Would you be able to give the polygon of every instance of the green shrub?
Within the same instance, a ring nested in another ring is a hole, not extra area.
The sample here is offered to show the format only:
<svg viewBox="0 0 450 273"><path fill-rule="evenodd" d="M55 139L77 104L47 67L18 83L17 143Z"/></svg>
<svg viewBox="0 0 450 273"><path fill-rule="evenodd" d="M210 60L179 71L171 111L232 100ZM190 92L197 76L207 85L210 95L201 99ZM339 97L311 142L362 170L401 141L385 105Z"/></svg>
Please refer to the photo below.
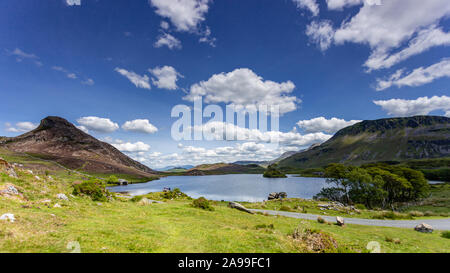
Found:
<svg viewBox="0 0 450 273"><path fill-rule="evenodd" d="M366 206L363 204L356 204L355 207L356 209L361 210L366 210Z"/></svg>
<svg viewBox="0 0 450 273"><path fill-rule="evenodd" d="M108 197L110 196L109 192L105 189L105 186L101 181L97 180L88 180L90 181L81 182L83 183L74 185L73 195L85 195L90 196L93 201L98 201L103 202L108 201Z"/></svg>
<svg viewBox="0 0 450 273"><path fill-rule="evenodd" d="M450 239L450 231L446 231L442 232L442 235L441 235L443 238Z"/></svg>
<svg viewBox="0 0 450 273"><path fill-rule="evenodd" d="M193 206L194 207L199 208L210 211L214 211L214 209L210 204L208 200L203 197L201 197L199 198L194 200L192 204Z"/></svg>
<svg viewBox="0 0 450 273"><path fill-rule="evenodd" d="M319 216L317 219L318 223L324 224L328 222L323 218Z"/></svg>
<svg viewBox="0 0 450 273"><path fill-rule="evenodd" d="M117 177L113 175L112 175L110 176L106 179L106 182L109 184L118 184L119 182Z"/></svg>
<svg viewBox="0 0 450 273"><path fill-rule="evenodd" d="M167 199L173 199L188 198L188 197L185 193L181 192L182 191L178 188L176 188L170 191L167 191L162 194L162 198Z"/></svg>

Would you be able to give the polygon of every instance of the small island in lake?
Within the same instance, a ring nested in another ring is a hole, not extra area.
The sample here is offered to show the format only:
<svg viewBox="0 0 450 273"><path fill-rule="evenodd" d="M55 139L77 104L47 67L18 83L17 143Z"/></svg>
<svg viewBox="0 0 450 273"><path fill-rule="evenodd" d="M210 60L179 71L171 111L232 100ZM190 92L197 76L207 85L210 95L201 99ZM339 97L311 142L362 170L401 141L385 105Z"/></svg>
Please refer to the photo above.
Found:
<svg viewBox="0 0 450 273"><path fill-rule="evenodd" d="M276 164L272 164L268 166L266 171L264 172L263 176L267 178L287 178L287 176L279 170L278 169Z"/></svg>

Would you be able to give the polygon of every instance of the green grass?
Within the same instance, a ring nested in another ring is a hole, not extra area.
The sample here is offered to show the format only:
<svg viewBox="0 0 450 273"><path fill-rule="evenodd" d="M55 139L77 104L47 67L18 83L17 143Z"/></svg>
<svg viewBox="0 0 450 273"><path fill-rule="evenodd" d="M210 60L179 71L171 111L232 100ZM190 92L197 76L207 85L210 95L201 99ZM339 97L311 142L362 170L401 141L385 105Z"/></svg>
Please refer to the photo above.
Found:
<svg viewBox="0 0 450 273"><path fill-rule="evenodd" d="M215 211L202 210L192 206L192 199L185 197L172 200L164 199L163 193L152 193L145 196L151 199L162 200L165 204L153 204L145 206L125 198L117 198L113 201L100 203L92 201L89 197L70 196L73 190L71 183L83 178L75 174L52 173L53 180L43 176L41 180L36 180L33 175L18 170L19 180L0 174L0 186L6 183L13 183L27 199L15 200L0 197L0 214L13 213L17 219L15 223L0 222L0 252L70 252L66 245L72 241L79 242L82 252L205 252L258 253L263 252L284 253L307 252L305 246L291 237L294 231L299 228L324 231L336 240L340 248L353 252L366 252L366 245L371 241L379 241L382 252L450 252L449 240L440 232L425 234L419 233L411 229L406 229L347 225L343 227L290 218L257 214L253 215L229 208L226 202L209 201ZM57 193L65 193L71 201L56 200ZM282 204L293 208L299 201L293 200ZM278 206L277 202L267 202L267 207ZM40 201L50 199L51 203L47 205ZM53 208L54 203L59 203L62 208ZM396 238L389 243L385 238ZM314 212L312 204L307 210ZM307 201L300 202L306 206Z"/></svg>
<svg viewBox="0 0 450 273"><path fill-rule="evenodd" d="M430 196L418 204L403 208L404 211L420 211L430 215L436 215L449 216L450 208L450 183L445 183L441 184L437 184L431 185L430 192Z"/></svg>

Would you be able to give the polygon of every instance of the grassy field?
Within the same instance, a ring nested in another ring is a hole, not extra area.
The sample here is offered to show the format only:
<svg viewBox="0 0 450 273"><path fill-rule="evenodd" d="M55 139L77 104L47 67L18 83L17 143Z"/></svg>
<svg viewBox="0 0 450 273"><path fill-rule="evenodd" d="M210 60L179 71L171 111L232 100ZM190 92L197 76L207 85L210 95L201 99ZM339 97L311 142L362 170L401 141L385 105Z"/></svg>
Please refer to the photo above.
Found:
<svg viewBox="0 0 450 273"><path fill-rule="evenodd" d="M160 193L149 194L149 198L163 200L164 204L141 205L126 198L117 197L113 201L100 203L93 201L87 196L72 196L72 182L82 179L79 175L55 170L48 173L52 178L48 177L44 171L35 171L33 175L24 170L18 171L19 179L11 178L3 174L0 175L0 188L8 183L15 185L23 195L23 199L0 197L0 214L11 213L15 215L16 222L0 221L0 252L71 252L70 242L78 242L82 252L244 252L252 253L265 252L311 252L310 241L294 239L292 235L296 229L325 233L337 240L338 248L319 250L325 252L367 252L366 247L370 241L380 242L382 252L450 252L450 239L444 238L439 230L429 234L422 234L410 229L389 228L349 225L342 227L332 224L321 224L316 221L310 221L281 217L256 214L252 215L227 207L225 202L211 202L215 211L206 211L192 206L192 201L187 198L176 200L165 200ZM55 197L59 193L64 193L69 197L69 201L60 200ZM53 207L57 202L61 207ZM41 178L36 180L35 174Z"/></svg>

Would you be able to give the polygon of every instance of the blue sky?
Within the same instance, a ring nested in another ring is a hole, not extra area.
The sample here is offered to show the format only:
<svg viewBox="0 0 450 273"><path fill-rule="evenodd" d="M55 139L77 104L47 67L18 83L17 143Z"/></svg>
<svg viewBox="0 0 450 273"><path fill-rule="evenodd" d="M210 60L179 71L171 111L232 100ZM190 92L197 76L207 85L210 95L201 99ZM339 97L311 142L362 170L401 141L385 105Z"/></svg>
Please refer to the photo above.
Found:
<svg viewBox="0 0 450 273"><path fill-rule="evenodd" d="M268 160L288 150L298 150L327 139L338 130L361 120L423 114L450 115L450 62L449 57L450 33L450 2L443 0L420 1L416 0L245 0L134 0L59 0L47 1L31 0L21 1L7 0L0 2L0 135L15 136L33 128L45 116L54 115L64 117L96 137L112 144L122 151L151 167L242 160ZM171 126L177 120L170 115L173 106L180 104L193 105L187 98L189 94L203 94L207 104L252 103L281 103L280 132L282 144L274 148L258 138L247 141L174 141L171 137Z"/></svg>

